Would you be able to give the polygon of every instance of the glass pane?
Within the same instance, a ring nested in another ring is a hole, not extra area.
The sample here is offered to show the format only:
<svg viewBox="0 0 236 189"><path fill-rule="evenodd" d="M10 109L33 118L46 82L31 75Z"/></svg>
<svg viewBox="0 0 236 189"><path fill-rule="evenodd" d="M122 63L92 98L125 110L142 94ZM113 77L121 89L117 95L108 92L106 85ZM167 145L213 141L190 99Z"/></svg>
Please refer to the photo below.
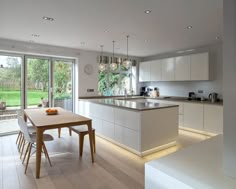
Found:
<svg viewBox="0 0 236 189"><path fill-rule="evenodd" d="M105 96L109 95L108 79L108 72L103 72L99 71L99 76L98 85L98 89L99 95L105 95Z"/></svg>
<svg viewBox="0 0 236 189"><path fill-rule="evenodd" d="M53 77L54 85L53 83L54 89L54 106L56 107L60 107L68 110L73 111L73 85L72 81L73 73L73 66L72 62L66 62L62 60L57 60L55 61L54 62L54 74L53 72L54 79Z"/></svg>
<svg viewBox="0 0 236 189"><path fill-rule="evenodd" d="M119 79L119 75L121 74L117 73L110 73L109 76L109 91L110 95L118 95L120 94Z"/></svg>
<svg viewBox="0 0 236 189"><path fill-rule="evenodd" d="M16 112L21 106L21 75L22 63L22 59L21 57L9 56L0 55L0 134L11 132L19 130L16 119Z"/></svg>
<svg viewBox="0 0 236 189"><path fill-rule="evenodd" d="M29 58L27 58L27 108L44 107L48 107L49 105L49 97L48 93L49 87L49 60L45 59Z"/></svg>
<svg viewBox="0 0 236 189"><path fill-rule="evenodd" d="M121 79L120 77L121 81L120 82L122 91L124 94L124 90L126 89L128 94L132 93L131 92L131 86L130 79L129 75L131 75L127 73L123 73L120 75Z"/></svg>

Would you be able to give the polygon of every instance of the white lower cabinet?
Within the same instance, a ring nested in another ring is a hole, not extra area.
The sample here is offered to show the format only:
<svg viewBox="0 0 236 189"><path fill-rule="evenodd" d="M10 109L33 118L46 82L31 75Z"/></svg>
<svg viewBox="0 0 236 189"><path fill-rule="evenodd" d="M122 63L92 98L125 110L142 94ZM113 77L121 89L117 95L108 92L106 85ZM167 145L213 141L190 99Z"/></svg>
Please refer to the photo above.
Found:
<svg viewBox="0 0 236 189"><path fill-rule="evenodd" d="M114 137L116 141L122 144L124 144L124 127L117 125L115 125L115 130Z"/></svg>
<svg viewBox="0 0 236 189"><path fill-rule="evenodd" d="M218 134L222 134L223 132L223 106L211 105L204 105L204 131Z"/></svg>
<svg viewBox="0 0 236 189"><path fill-rule="evenodd" d="M125 145L138 151L140 151L140 133L137 131L132 130L124 127L124 143Z"/></svg>
<svg viewBox="0 0 236 189"><path fill-rule="evenodd" d="M184 127L190 128L198 130L203 130L203 106L202 104L188 103L184 103Z"/></svg>
<svg viewBox="0 0 236 189"><path fill-rule="evenodd" d="M100 131L101 134L109 138L114 139L115 139L115 135L114 131L115 133L114 123L109 122L102 120L102 125Z"/></svg>

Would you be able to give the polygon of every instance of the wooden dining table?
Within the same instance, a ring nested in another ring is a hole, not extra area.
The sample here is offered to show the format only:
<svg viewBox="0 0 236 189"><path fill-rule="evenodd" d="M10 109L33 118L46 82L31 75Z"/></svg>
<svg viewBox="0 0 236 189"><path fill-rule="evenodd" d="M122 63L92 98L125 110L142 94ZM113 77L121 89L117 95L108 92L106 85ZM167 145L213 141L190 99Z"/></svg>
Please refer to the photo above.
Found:
<svg viewBox="0 0 236 189"><path fill-rule="evenodd" d="M47 115L46 112L46 108L28 109L24 109L24 114L25 120L29 120L36 129L36 178L40 178L41 156L43 140L43 134L45 130L67 127L81 125L87 125L88 127L89 135L90 149L92 162L94 162L93 146L92 127L92 120L83 116L71 112L59 107L55 107L58 111L59 112L55 115Z"/></svg>

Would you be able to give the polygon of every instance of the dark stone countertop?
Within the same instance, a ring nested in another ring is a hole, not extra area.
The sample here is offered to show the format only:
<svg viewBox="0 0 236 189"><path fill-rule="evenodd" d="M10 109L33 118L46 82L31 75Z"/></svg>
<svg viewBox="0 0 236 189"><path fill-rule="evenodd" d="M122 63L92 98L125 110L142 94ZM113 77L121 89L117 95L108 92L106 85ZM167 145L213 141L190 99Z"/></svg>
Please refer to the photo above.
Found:
<svg viewBox="0 0 236 189"><path fill-rule="evenodd" d="M148 102L138 102L127 100L118 100L114 98L109 98L107 99L80 99L83 100L88 101L94 103L104 105L111 106L119 108L127 109L137 111L144 111L149 110L160 109L165 108L178 107L178 105L171 105L162 103Z"/></svg>
<svg viewBox="0 0 236 189"><path fill-rule="evenodd" d="M137 99L154 99L158 100L173 101L181 102L192 103L201 104L218 105L223 106L223 101L221 100L215 101L217 102L212 102L207 99L203 100L203 101L196 99L189 99L188 97L184 97L166 96L155 97L143 96L134 95L132 96L93 96L79 97L79 99L84 100L101 99L113 99L120 100L129 101Z"/></svg>

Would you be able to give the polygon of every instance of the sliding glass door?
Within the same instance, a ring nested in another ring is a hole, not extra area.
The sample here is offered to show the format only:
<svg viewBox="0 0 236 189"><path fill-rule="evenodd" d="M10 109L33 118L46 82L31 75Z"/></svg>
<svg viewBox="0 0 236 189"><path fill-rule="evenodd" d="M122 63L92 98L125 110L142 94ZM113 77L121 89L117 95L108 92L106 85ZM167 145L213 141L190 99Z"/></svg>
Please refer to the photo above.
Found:
<svg viewBox="0 0 236 189"><path fill-rule="evenodd" d="M50 72L50 59L44 58L43 58L26 57L26 85L26 107L28 108L43 107L49 107L49 100L50 100L49 96Z"/></svg>
<svg viewBox="0 0 236 189"><path fill-rule="evenodd" d="M13 132L18 130L19 128L16 123L16 111L20 109L22 105L22 63L23 58L20 56L8 54L2 55L4 54L0 54L0 135L7 133Z"/></svg>
<svg viewBox="0 0 236 189"><path fill-rule="evenodd" d="M56 59L57 60L53 60L53 71L52 76L53 74L53 84L52 82L53 90L53 96L52 100L53 100L52 104L56 107L61 107L68 110L73 111L73 86L73 61L64 60Z"/></svg>

